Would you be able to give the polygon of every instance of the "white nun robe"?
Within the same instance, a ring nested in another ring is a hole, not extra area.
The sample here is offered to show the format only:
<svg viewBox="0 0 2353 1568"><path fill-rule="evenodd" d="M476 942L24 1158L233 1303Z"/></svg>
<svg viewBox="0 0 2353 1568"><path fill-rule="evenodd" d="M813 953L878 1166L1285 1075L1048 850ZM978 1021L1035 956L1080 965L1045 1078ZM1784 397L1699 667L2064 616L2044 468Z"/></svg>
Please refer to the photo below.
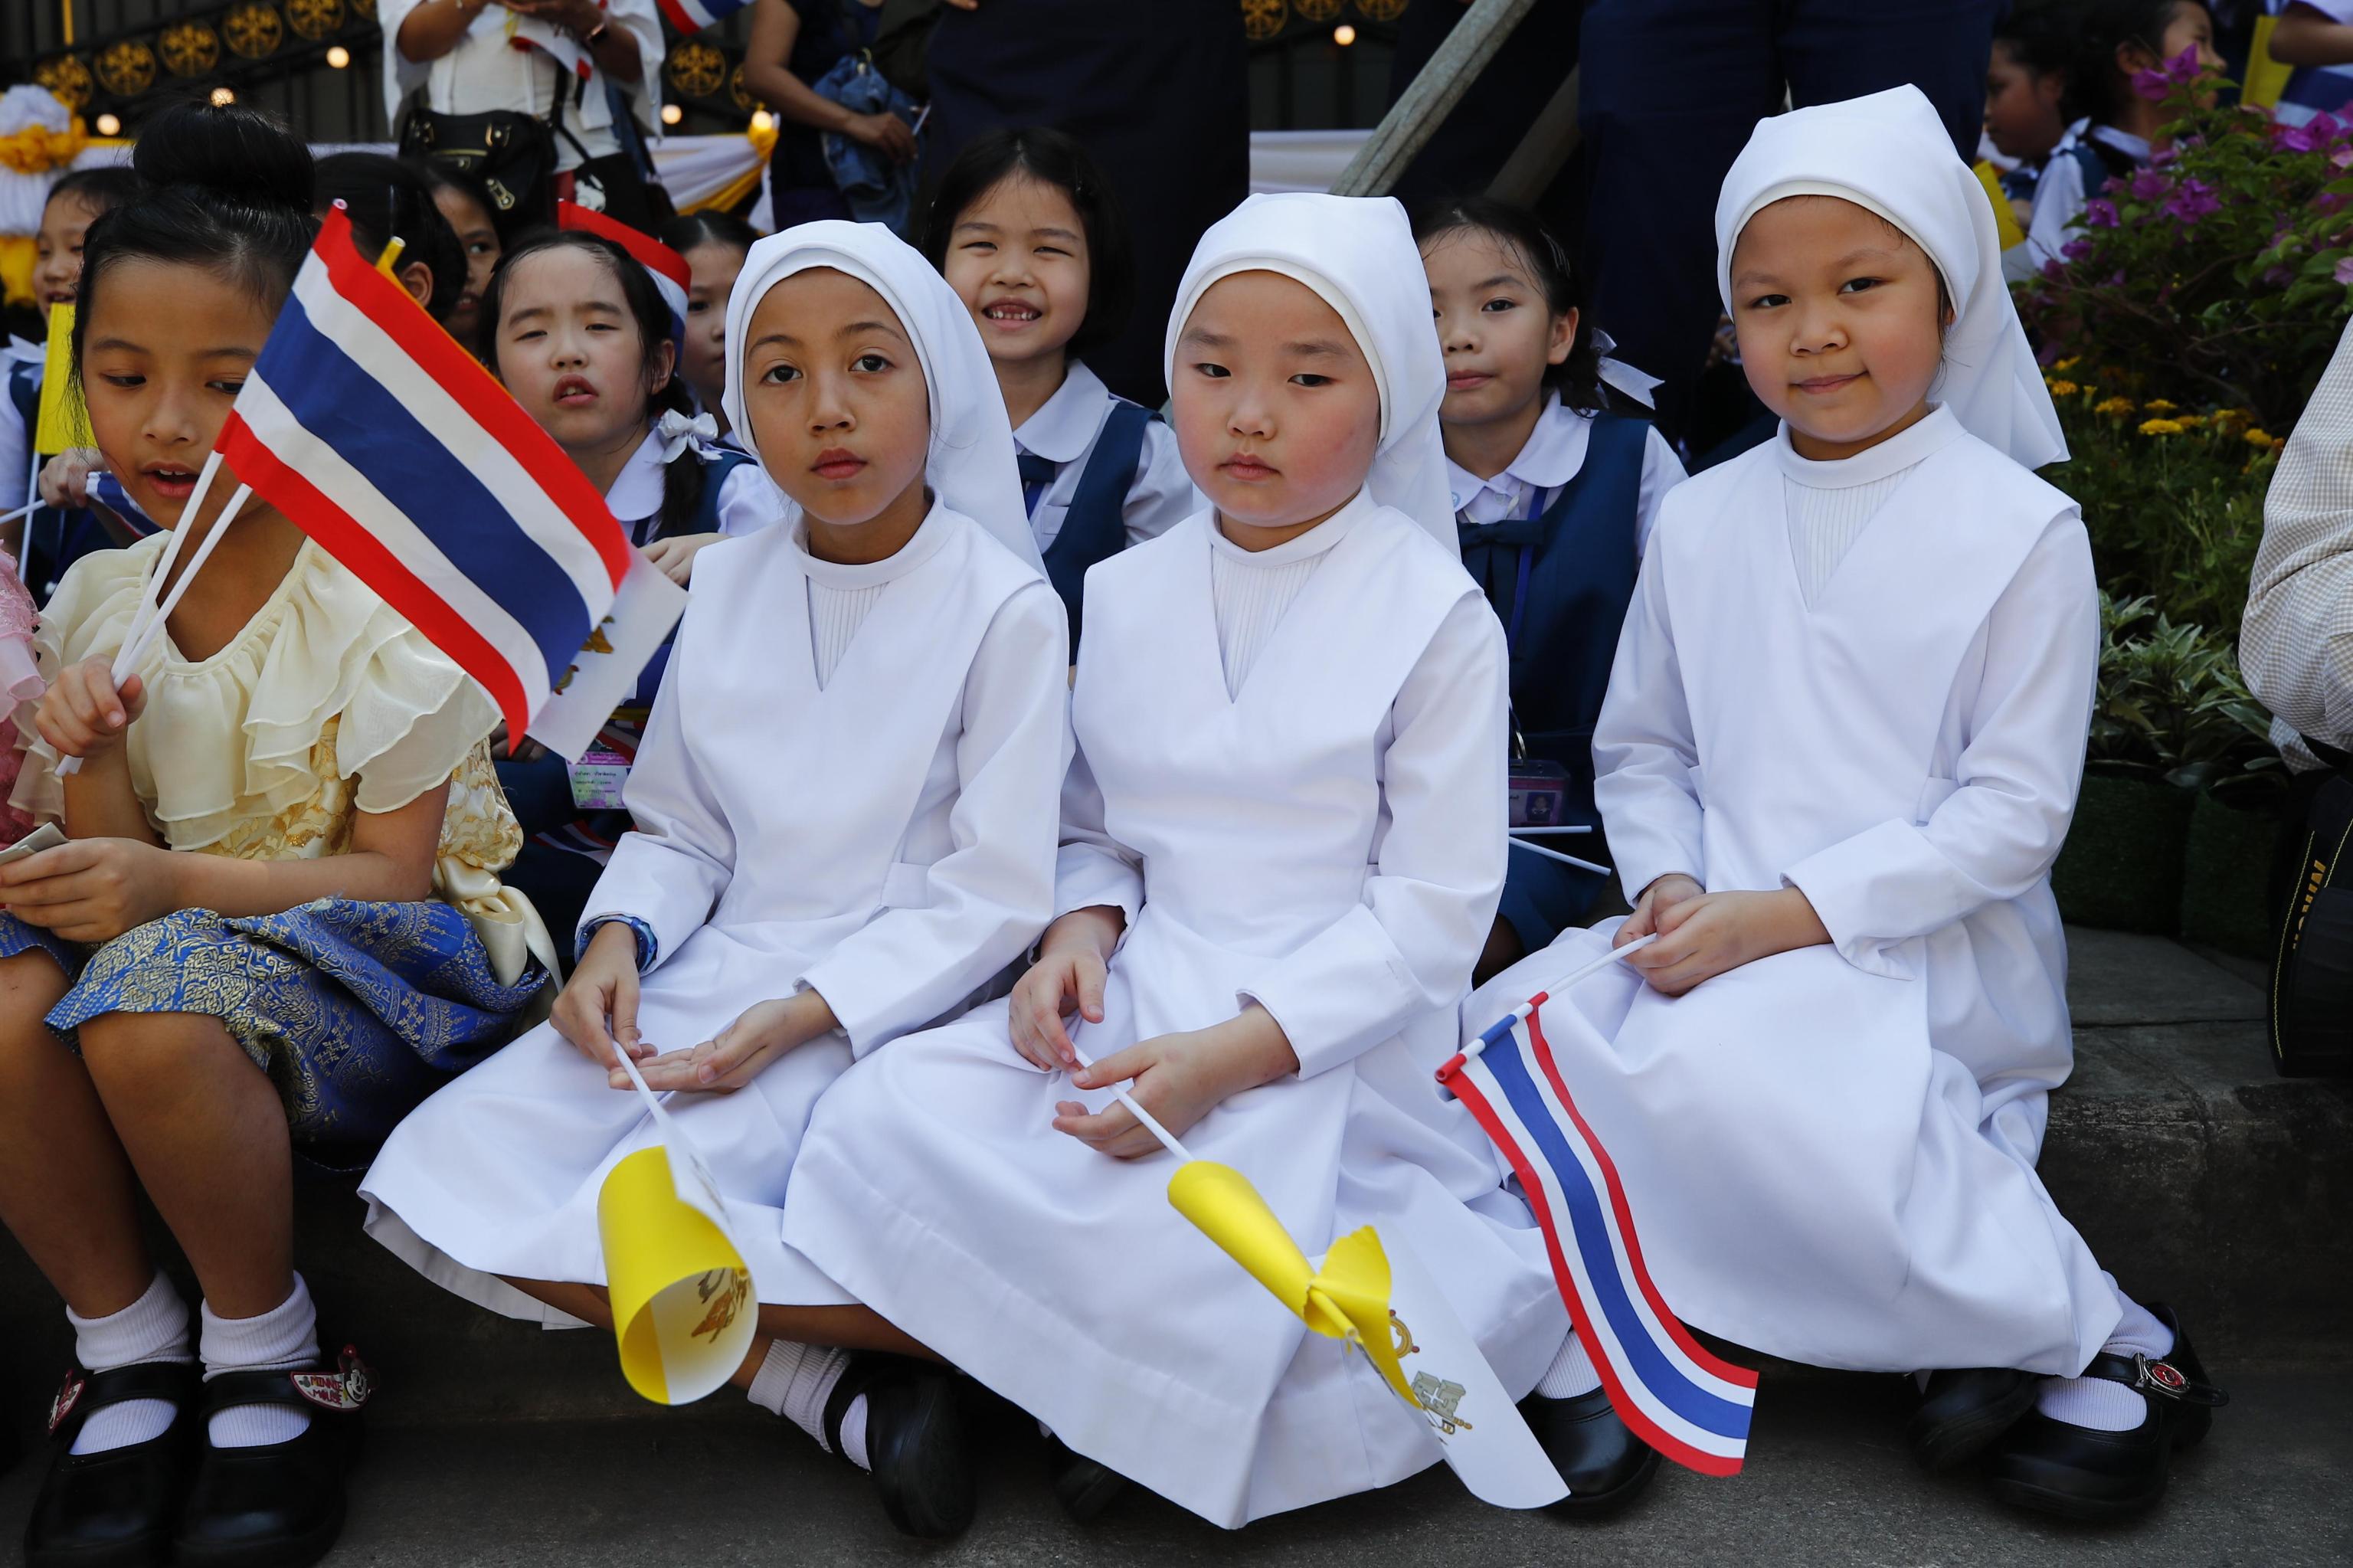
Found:
<svg viewBox="0 0 2353 1568"><path fill-rule="evenodd" d="M1226 541L1208 511L1092 568L1073 706L1081 753L1067 783L1056 911L1116 906L1127 919L1098 1024L1076 1026L1079 1048L1098 1058L1150 1037L1222 1023L1254 998L1282 1023L1301 1063L1299 1075L1230 1097L1183 1135L1195 1155L1243 1171L1311 1255L1366 1224L1425 1261L1515 1396L1534 1386L1568 1328L1525 1206L1501 1190L1499 1163L1466 1113L1437 1097L1431 1076L1454 1046L1454 1010L1498 904L1505 859L1505 666L1499 626L1457 561L1435 418L1443 376L1409 228L1395 202L1291 195L1253 198L1206 233L1180 290L1169 347L1206 287L1231 272L1271 269L1303 281L1338 309L1382 385L1383 434L1365 493L1308 535L1252 558ZM1047 1425L1070 1446L1223 1526L1394 1482L1437 1460L1436 1447L1356 1357L1314 1335L1168 1205L1169 1156L1118 1161L1050 1128L1059 1098L1107 1104L1019 1056L999 1002L895 1045L843 1077L814 1117L786 1205L786 1237L852 1294ZM1293 576L1304 580L1239 672L1237 622Z"/></svg>
<svg viewBox="0 0 2353 1568"><path fill-rule="evenodd" d="M1925 98L1910 87L1766 120L1728 175L1716 218L1724 270L1743 225L1766 204L1791 195L1835 195L1880 213L1928 251L1958 306L1930 418L1843 463L1808 463L1781 438L1683 483L1667 497L1625 626L1595 739L1599 800L1629 898L1667 873L1691 874L1711 890L1800 888L1834 940L1745 965L1671 1000L1615 967L1545 1009L1546 1033L1567 1083L1621 1173L1652 1273L1669 1307L1699 1329L1795 1361L1853 1369L2010 1368L2075 1374L2119 1321L2116 1293L2036 1178L2048 1095L2072 1065L2063 938L2047 875L2070 822L2084 759L2099 632L2087 538L2073 502L2021 467L2064 457L2055 417L2001 281L1993 213ZM1810 488L1889 486L1809 603L1791 527ZM1614 923L1561 938L1491 982L1463 1012L1473 1031L1608 947Z"/></svg>
<svg viewBox="0 0 2353 1568"><path fill-rule="evenodd" d="M588 901L588 922L627 916L650 944L638 1022L645 1039L667 1050L707 1041L752 1005L807 987L822 994L841 1025L780 1058L736 1094L674 1093L669 1109L716 1172L764 1303L841 1303L849 1299L782 1243L779 1211L810 1105L854 1060L957 1008L1033 941L1052 911L1057 789L1068 759L1064 610L1036 564L997 383L969 315L932 269L883 227L828 220L797 228L755 246L728 309L729 417L748 443L754 439L737 386L752 309L776 282L806 268L835 268L876 288L910 334L931 396L933 508L910 543L882 563L841 567L807 555L797 522L712 546L698 563L697 583L625 798L635 819ZM543 1024L438 1093L398 1127L363 1182L369 1234L440 1284L491 1309L558 1326L574 1321L495 1277L604 1283L596 1198L610 1166L656 1139L639 1099Z"/></svg>

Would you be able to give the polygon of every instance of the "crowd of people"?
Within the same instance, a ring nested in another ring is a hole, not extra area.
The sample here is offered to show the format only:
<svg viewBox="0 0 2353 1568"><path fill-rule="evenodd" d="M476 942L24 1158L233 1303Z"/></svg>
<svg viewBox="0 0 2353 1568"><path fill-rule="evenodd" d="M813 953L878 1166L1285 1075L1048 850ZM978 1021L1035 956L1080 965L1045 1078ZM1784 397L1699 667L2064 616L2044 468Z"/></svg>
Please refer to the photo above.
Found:
<svg viewBox="0 0 2353 1568"><path fill-rule="evenodd" d="M1978 1464L2002 1501L2088 1521L2144 1514L2221 1402L2175 1314L2119 1287L2036 1178L2048 1095L2071 1066L2063 938L2049 881L2081 780L2098 645L2097 593L2056 413L2011 300L1997 212L1940 104L1909 84L1750 114L1714 204L1712 283L1770 439L1711 464L1668 440L1606 350L1574 243L1494 197L1252 196L1197 233L1156 336L1165 411L1116 396L1089 361L1127 332L1144 264L1123 216L1154 198L1109 176L1084 139L1038 124L979 130L931 181L913 234L819 216L765 235L723 212L662 217L631 183L623 30L574 0L509 0L617 83L540 103L615 217L659 236L691 277L681 319L638 254L593 225L518 226L498 190L432 154L312 155L261 113L190 104L150 122L129 169L59 179L41 225L44 295L75 304L70 359L93 443L49 462L16 546L37 611L4 838L56 823L66 842L0 864L0 1220L62 1298L76 1347L26 1546L31 1563L312 1562L338 1535L370 1380L322 1329L300 1269L290 1190L298 1161L357 1175L371 1236L439 1287L525 1322L612 1327L596 1206L607 1174L661 1137L631 1086L641 1075L715 1174L757 1289L757 1334L734 1386L872 1478L902 1531L952 1536L976 1508L959 1406L983 1387L1036 1418L1062 1504L1083 1520L1136 1484L1224 1526L1391 1484L1432 1462L1428 1438L1168 1206L1160 1142L1113 1091L1253 1183L1311 1251L1364 1225L1442 1268L1443 1289L1587 1516L1639 1496L1661 1460L1616 1413L1510 1169L1430 1074L1492 1022L1590 959L1623 957L1544 1014L1551 1052L1629 1192L1663 1298L1692 1327L1761 1354L1915 1380L1911 1452L1932 1471ZM504 733L483 691L277 506L190 495L331 205L401 284L553 440L689 609L612 723L626 782ZM2018 8L1995 38L1985 116L2031 249L2154 131L2107 79L2209 43L2196 0L2142 5L2056 0ZM535 94L531 50L476 50L474 0L386 0L383 16L454 135L458 84L500 71ZM219 542L127 679L112 669L174 529ZM195 1313L149 1246L151 1203L202 1289ZM40 387L10 388L27 444Z"/></svg>

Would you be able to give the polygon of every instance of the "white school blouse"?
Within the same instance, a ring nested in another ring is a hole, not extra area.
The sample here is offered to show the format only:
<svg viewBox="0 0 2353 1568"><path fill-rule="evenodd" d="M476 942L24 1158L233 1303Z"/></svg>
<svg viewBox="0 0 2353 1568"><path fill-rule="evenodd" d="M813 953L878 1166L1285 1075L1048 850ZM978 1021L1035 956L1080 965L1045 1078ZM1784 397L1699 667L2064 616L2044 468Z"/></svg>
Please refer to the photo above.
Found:
<svg viewBox="0 0 2353 1568"><path fill-rule="evenodd" d="M1107 418L1119 400L1082 362L1072 360L1058 390L1013 432L1018 451L1047 458L1058 464L1057 476L1039 499L1031 517L1032 531L1041 553L1058 537ZM1135 476L1122 511L1130 546L1155 536L1206 505L1183 467L1174 430L1156 419L1146 427Z"/></svg>
<svg viewBox="0 0 2353 1568"><path fill-rule="evenodd" d="M665 470L660 436L649 429L607 492L607 504L636 544L647 544L662 503ZM732 538L757 532L781 522L786 508L779 494L755 461L736 465L721 482L717 505L720 534ZM684 454L678 461L695 461Z"/></svg>
<svg viewBox="0 0 2353 1568"><path fill-rule="evenodd" d="M1556 393L1550 394L1534 429L1519 452L1501 472L1487 479L1474 474L1449 459L1445 466L1452 506L1461 523L1485 524L1541 511L1556 500L1559 490L1580 471L1588 448L1592 417L1567 408ZM1687 476L1685 469L1663 437L1653 428L1646 434L1636 518L1636 549L1638 556L1645 551L1660 503L1666 492Z"/></svg>

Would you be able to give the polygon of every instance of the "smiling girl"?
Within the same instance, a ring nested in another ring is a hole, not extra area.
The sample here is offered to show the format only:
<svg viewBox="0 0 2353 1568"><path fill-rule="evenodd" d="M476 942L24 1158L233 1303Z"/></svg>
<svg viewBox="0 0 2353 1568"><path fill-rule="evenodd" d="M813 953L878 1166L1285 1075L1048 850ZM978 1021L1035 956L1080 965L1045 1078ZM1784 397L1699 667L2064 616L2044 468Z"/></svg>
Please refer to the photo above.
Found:
<svg viewBox="0 0 2353 1568"><path fill-rule="evenodd" d="M944 172L926 218L923 248L971 312L990 355L1012 425L1026 507L1047 570L1069 613L1074 649L1082 629L1083 585L1089 567L1132 545L1163 533L1204 504L1186 473L1174 434L1147 410L1112 393L1082 360L1085 352L1115 337L1126 318L1134 283L1125 232L1110 189L1080 143L1050 128L994 131L968 143Z"/></svg>
<svg viewBox="0 0 2353 1568"><path fill-rule="evenodd" d="M439 1283L493 1310L549 1324L609 1323L596 1197L612 1164L658 1138L613 1055L628 1050L712 1169L735 1216L760 1301L760 1335L736 1378L751 1396L872 1474L899 1527L927 1537L961 1531L974 1506L950 1378L922 1361L819 1347L920 1351L781 1244L781 1210L808 1109L854 1059L896 1051L895 1037L953 1012L1034 939L1051 910L1056 789L1067 755L1062 615L1029 545L1001 405L969 317L921 258L879 226L820 221L762 242L750 254L728 310L728 408L767 478L797 507L796 524L714 546L693 594L626 797L634 822L588 901L576 968L552 1020L421 1107L395 1135L364 1183L372 1234ZM893 1160L896 1137L870 1144L865 1159Z"/></svg>
<svg viewBox="0 0 2353 1568"><path fill-rule="evenodd" d="M2164 1490L2169 1453L2204 1435L2214 1393L2171 1315L2123 1295L2036 1177L2049 1096L2072 1066L2063 938L2048 876L2075 806L2100 630L2088 541L2075 504L2028 470L2066 457L2056 415L2001 278L1993 210L1924 95L1909 87L1764 121L1727 176L1717 208L1720 282L1752 390L1783 420L1778 438L1680 485L1662 508L1596 734L1597 792L1633 915L1621 924L1568 935L1494 980L1463 1012L1474 1033L1596 954L1656 938L1544 1012L1546 1041L1584 1118L1641 1202L1643 1250L1666 1303L1692 1325L1763 1353L1819 1366L1926 1373L1909 1441L1922 1466L1945 1470L1981 1456L2003 1499L2084 1520L2116 1520L2147 1510Z"/></svg>
<svg viewBox="0 0 2353 1568"><path fill-rule="evenodd" d="M1591 734L1637 568L1662 494L1685 475L1672 450L1647 419L1604 409L1593 329L1578 307L1579 289L1565 250L1531 216L1492 197L1443 202L1419 214L1415 226L1448 377L1440 419L1462 559L1505 629L1512 679L1513 758L1557 768L1567 798L1557 823L1596 830L1572 845L1582 859L1606 860L1592 797ZM1482 980L1577 921L1603 885L1597 875L1538 855L1521 845L1512 857L1502 904L1477 972Z"/></svg>
<svg viewBox="0 0 2353 1568"><path fill-rule="evenodd" d="M1108 1091L1119 1082L1199 1157L1242 1170L1311 1255L1365 1224L1444 1266L1449 1296L1514 1397L1535 1386L1567 1329L1535 1232L1465 1110L1437 1097L1428 1075L1453 1050L1452 1012L1493 919L1504 875L1505 678L1501 628L1456 561L1435 421L1443 376L1406 216L1395 202L1300 195L1252 198L1205 234L1183 281L1166 345L1185 465L1215 507L1095 568L1072 705L1079 751L1066 785L1055 919L1010 1000L870 1056L820 1103L800 1153L785 1238L862 1301L1051 1428L1057 1494L1076 1518L1098 1513L1128 1477L1222 1526L1397 1481L1437 1457L1332 1340L1310 1335L1169 1207L1161 1145Z"/></svg>
<svg viewBox="0 0 2353 1568"><path fill-rule="evenodd" d="M278 512L258 502L222 516L236 478L223 471L193 517L182 509L311 242L311 164L300 143L252 111L185 106L152 122L136 152L149 191L95 228L87 249L75 357L99 450L147 514L221 539L202 577L119 691L110 671L166 537L87 557L67 575L38 632L48 694L16 717L29 743L15 800L71 839L0 872L0 1217L65 1300L78 1361L58 1408L58 1450L26 1537L33 1563L309 1563L339 1531L364 1376L322 1359L310 1295L292 1266L292 1160L353 1166L427 1091L496 1047L546 975L523 956L527 919L499 885L518 842L482 745L495 713L476 684ZM203 1291L199 1330L146 1245L142 1190L185 1254Z"/></svg>

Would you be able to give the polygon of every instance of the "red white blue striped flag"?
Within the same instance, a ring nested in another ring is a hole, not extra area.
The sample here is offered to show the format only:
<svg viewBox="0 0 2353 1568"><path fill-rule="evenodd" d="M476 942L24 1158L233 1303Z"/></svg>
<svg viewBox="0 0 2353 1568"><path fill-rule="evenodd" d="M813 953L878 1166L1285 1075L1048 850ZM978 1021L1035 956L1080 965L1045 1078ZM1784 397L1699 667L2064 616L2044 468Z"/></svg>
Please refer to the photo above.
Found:
<svg viewBox="0 0 2353 1568"><path fill-rule="evenodd" d="M691 35L714 25L745 7L751 0L658 0L659 8L672 28L681 34Z"/></svg>
<svg viewBox="0 0 2353 1568"><path fill-rule="evenodd" d="M287 515L482 685L504 713L511 738L533 733L571 757L622 698L683 609L683 591L636 590L654 571L631 546L601 494L507 392L393 281L355 249L347 216L338 207L325 216L318 239L225 425L217 448L237 478ZM586 725L578 740L549 732L557 702Z"/></svg>
<svg viewBox="0 0 2353 1568"><path fill-rule="evenodd" d="M1636 1435L1670 1459L1708 1475L1737 1473L1744 1460L1757 1377L1707 1352L1671 1311L1650 1277L1617 1168L1577 1111L1543 1034L1539 1011L1549 996L1543 991L1488 1029L1438 1071L1439 1084L1464 1105L1503 1153L1544 1232L1554 1275L1573 1322L1620 1416Z"/></svg>
<svg viewBox="0 0 2353 1568"><path fill-rule="evenodd" d="M557 205L559 228L595 235L619 246L645 269L670 313L672 343L683 353L691 270L681 254L653 238L607 216L568 200L560 200Z"/></svg>

